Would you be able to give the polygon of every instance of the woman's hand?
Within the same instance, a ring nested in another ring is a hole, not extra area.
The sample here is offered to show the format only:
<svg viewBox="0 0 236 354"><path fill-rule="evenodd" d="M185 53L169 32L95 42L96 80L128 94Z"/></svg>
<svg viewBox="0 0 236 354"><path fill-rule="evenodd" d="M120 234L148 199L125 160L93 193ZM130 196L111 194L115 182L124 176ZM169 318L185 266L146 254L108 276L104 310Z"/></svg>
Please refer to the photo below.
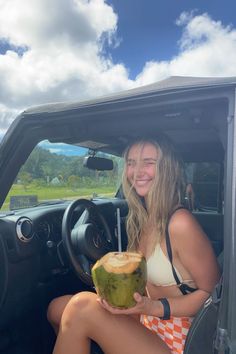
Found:
<svg viewBox="0 0 236 354"><path fill-rule="evenodd" d="M136 301L136 305L130 308L126 309L122 309L113 307L107 303L104 299L98 298L98 301L102 307L111 313L121 315L119 314L126 315L138 315L145 314L158 316L158 312L162 311L161 310L159 301L155 301L145 296L142 296L138 293L134 293L134 300ZM159 316L161 315L160 313Z"/></svg>

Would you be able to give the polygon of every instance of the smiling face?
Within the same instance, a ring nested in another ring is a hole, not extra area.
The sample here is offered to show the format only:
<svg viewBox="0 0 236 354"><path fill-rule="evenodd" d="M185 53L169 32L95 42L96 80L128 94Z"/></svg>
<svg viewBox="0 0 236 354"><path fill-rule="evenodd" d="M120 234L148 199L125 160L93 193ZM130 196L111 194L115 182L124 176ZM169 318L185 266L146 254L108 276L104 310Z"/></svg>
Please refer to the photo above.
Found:
<svg viewBox="0 0 236 354"><path fill-rule="evenodd" d="M150 143L146 143L144 144L136 144L131 147L128 153L126 164L126 172L127 178L136 191L137 194L141 197L146 197L152 185L155 178L156 172L156 167L158 156L158 151L156 146Z"/></svg>

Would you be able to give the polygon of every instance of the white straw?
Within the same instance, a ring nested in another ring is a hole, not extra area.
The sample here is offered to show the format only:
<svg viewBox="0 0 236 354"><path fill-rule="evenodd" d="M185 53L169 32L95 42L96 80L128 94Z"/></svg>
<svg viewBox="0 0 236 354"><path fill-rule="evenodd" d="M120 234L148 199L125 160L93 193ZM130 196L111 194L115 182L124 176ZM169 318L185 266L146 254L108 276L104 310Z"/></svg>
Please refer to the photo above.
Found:
<svg viewBox="0 0 236 354"><path fill-rule="evenodd" d="M121 209L117 208L117 229L118 245L118 251L121 252L122 250L121 235L121 225L120 210Z"/></svg>

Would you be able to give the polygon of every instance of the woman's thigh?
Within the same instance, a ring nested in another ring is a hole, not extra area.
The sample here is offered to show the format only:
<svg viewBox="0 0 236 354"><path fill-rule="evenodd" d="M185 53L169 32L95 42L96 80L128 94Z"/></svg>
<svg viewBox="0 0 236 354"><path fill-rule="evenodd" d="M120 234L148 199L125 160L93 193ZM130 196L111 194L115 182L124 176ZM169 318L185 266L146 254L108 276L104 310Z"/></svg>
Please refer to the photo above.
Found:
<svg viewBox="0 0 236 354"><path fill-rule="evenodd" d="M145 327L136 319L128 315L113 315L103 308L97 301L97 295L90 293L82 293L75 296L69 303L63 315L65 322L72 324L73 328L77 328L77 343L85 336L96 341L106 354L170 354L170 351L166 344L155 334Z"/></svg>
<svg viewBox="0 0 236 354"><path fill-rule="evenodd" d="M106 354L152 354L170 354L170 350L160 337L159 337L134 319L128 316L123 317L119 316L118 318L113 318L103 321L98 329L92 333L93 340L99 344ZM111 315L112 317L116 317L116 315Z"/></svg>

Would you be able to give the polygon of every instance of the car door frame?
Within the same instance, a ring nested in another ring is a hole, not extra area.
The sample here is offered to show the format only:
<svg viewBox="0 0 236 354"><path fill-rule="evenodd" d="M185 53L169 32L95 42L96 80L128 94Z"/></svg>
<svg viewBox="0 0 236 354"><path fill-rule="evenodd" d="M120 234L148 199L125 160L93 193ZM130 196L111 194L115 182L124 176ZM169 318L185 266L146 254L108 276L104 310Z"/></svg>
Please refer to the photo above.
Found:
<svg viewBox="0 0 236 354"><path fill-rule="evenodd" d="M236 353L236 287L234 286L236 265L236 247L235 243L236 239L236 162L236 127L235 122L236 114L235 105L236 91L234 88L228 97L228 114L227 121L228 125L227 140L227 147L225 176L224 207L224 255L223 268L222 291L218 320L215 342L215 353Z"/></svg>

